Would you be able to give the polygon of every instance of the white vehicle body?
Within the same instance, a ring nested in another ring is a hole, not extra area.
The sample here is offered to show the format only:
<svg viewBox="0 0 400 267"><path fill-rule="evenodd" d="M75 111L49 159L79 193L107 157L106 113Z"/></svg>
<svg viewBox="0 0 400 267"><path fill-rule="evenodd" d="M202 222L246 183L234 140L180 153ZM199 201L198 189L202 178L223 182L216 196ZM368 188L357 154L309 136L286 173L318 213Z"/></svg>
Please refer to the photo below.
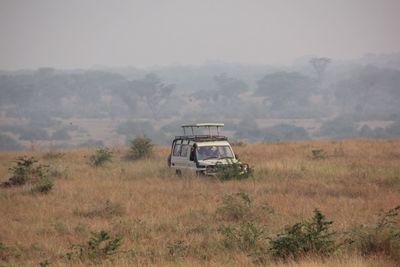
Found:
<svg viewBox="0 0 400 267"><path fill-rule="evenodd" d="M173 169L175 169L177 174L196 174L215 175L215 166L219 164L225 164L240 163L236 157L231 146L228 141L228 139L224 136L219 135L218 128L223 126L223 124L196 124L192 125L186 125L182 126L184 130L184 136L176 136L173 142L172 141L171 152L168 161L169 166ZM210 134L206 135L194 135L194 128L201 128L208 128ZM211 135L211 127L217 127L217 135ZM186 135L186 128L191 128L192 132L192 135Z"/></svg>

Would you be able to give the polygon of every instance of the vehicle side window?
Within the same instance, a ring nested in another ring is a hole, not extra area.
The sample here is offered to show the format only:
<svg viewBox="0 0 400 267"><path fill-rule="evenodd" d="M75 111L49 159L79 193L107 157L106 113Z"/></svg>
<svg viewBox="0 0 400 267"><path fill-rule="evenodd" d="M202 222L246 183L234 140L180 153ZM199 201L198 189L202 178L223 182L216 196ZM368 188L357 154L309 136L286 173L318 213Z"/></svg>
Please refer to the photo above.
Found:
<svg viewBox="0 0 400 267"><path fill-rule="evenodd" d="M183 157L187 157L189 148L189 145L182 145L180 156Z"/></svg>
<svg viewBox="0 0 400 267"><path fill-rule="evenodd" d="M173 156L177 157L175 156L180 156L181 144L175 144L175 146L173 152Z"/></svg>

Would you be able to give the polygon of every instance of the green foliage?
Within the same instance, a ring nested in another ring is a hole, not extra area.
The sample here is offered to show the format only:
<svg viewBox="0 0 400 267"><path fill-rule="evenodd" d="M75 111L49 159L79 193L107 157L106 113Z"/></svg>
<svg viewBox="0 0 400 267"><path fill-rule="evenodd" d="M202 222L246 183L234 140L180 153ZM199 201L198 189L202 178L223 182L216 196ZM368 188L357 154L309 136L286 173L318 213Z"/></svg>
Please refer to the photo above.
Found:
<svg viewBox="0 0 400 267"><path fill-rule="evenodd" d="M338 247L332 238L335 233L329 229L330 225L334 222L325 220L325 216L317 209L315 209L313 218L309 221L301 222L285 227L284 231L270 240L270 250L273 257L284 259L290 258L294 259L311 254L323 256L328 255L335 251Z"/></svg>
<svg viewBox="0 0 400 267"><path fill-rule="evenodd" d="M229 164L216 164L215 168L217 177L219 180L224 181L234 179L239 179L237 180L245 179L249 178L252 174L252 170L247 164L243 164L235 162L232 160L227 159L228 163Z"/></svg>
<svg viewBox="0 0 400 267"><path fill-rule="evenodd" d="M71 260L76 259L83 261L89 260L96 263L100 263L104 260L112 258L116 254L120 253L119 248L121 244L122 237L112 236L107 230L102 230L98 232L92 232L90 238L85 245L74 245L71 247L71 251L66 254L67 259Z"/></svg>
<svg viewBox="0 0 400 267"><path fill-rule="evenodd" d="M53 180L49 177L44 177L44 178L40 180L35 184L33 186L31 190L33 192L46 193L50 192L54 185L54 184Z"/></svg>
<svg viewBox="0 0 400 267"><path fill-rule="evenodd" d="M36 192L47 193L53 188L53 182L50 176L49 167L48 165L36 164L39 162L33 157L25 157L18 157L15 165L9 169L13 174L9 181L2 183L2 187L19 186L28 183L32 184L32 192Z"/></svg>
<svg viewBox="0 0 400 267"><path fill-rule="evenodd" d="M258 248L265 245L264 242L266 240L266 236L263 229L252 222L246 222L237 227L231 226L219 226L218 232L224 236L224 240L223 242L225 247L230 248L237 248L244 251L248 252Z"/></svg>
<svg viewBox="0 0 400 267"><path fill-rule="evenodd" d="M18 157L16 161L16 165L15 166L10 168L9 170L12 171L13 175L9 180L10 185L22 185L31 180L38 172L37 166L33 166L38 162L34 157L28 157L24 156L22 157Z"/></svg>
<svg viewBox="0 0 400 267"><path fill-rule="evenodd" d="M327 156L327 152L322 149L315 149L311 151L312 153L312 158L315 159L325 159Z"/></svg>
<svg viewBox="0 0 400 267"><path fill-rule="evenodd" d="M130 146L130 158L135 159L147 158L151 156L153 153L153 145L150 139L145 135L141 135L132 140Z"/></svg>
<svg viewBox="0 0 400 267"><path fill-rule="evenodd" d="M361 252L362 255L384 254L399 262L400 260L400 205L387 211L381 211L379 218L374 226L361 226L354 229L350 232L350 240L351 246Z"/></svg>
<svg viewBox="0 0 400 267"><path fill-rule="evenodd" d="M107 148L98 148L95 152L95 153L91 155L89 159L92 166L99 166L103 165L107 162L111 162L112 160L112 152Z"/></svg>

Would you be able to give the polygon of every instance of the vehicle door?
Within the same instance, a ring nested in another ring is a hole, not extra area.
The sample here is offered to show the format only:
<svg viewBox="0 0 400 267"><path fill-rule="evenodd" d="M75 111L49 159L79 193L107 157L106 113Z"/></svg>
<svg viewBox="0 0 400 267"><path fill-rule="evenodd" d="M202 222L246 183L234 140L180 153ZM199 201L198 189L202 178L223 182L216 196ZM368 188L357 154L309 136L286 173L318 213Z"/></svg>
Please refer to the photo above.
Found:
<svg viewBox="0 0 400 267"><path fill-rule="evenodd" d="M189 142L185 144L182 144L181 150L182 166L182 170L184 174L191 175L195 174L197 169L195 159L190 155L194 155L194 153L192 153L193 148L194 150L193 144L192 144Z"/></svg>
<svg viewBox="0 0 400 267"><path fill-rule="evenodd" d="M171 153L171 167L174 169L180 170L182 167L182 160L180 156L182 144L182 140L176 140L173 145Z"/></svg>

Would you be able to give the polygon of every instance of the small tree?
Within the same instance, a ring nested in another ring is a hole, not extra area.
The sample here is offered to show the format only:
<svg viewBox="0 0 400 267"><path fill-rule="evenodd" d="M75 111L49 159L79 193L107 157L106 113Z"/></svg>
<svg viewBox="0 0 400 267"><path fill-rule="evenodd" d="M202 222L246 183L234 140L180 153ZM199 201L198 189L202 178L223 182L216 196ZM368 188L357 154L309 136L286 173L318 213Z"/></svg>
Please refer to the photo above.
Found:
<svg viewBox="0 0 400 267"><path fill-rule="evenodd" d="M329 229L333 222L326 220L324 215L317 209L315 209L313 218L311 220L297 223L293 225L286 226L283 232L270 240L270 250L274 257L284 259L291 258L296 259L300 257L313 254L315 255L326 256L334 252L338 247L333 238L335 232Z"/></svg>
<svg viewBox="0 0 400 267"><path fill-rule="evenodd" d="M98 232L92 232L89 240L85 244L81 245L72 245L71 250L66 255L67 260L73 260L78 259L84 262L88 259L94 263L100 263L104 260L110 259L117 254L120 253L119 248L121 244L122 237L116 236L111 235L109 231L105 230L102 230Z"/></svg>
<svg viewBox="0 0 400 267"><path fill-rule="evenodd" d="M153 144L151 143L151 139L149 138L145 135L142 135L135 138L135 139L131 141L130 149L130 153L129 157L136 160L137 159L146 158L150 157L153 153Z"/></svg>
<svg viewBox="0 0 400 267"><path fill-rule="evenodd" d="M16 161L16 165L8 169L13 172L13 176L7 181L0 184L0 186L4 187L19 186L23 185L28 184L32 185L32 192L46 193L50 192L54 185L53 180L49 171L49 165L38 164L38 160L33 157L28 157L24 156L22 157L18 157Z"/></svg>
<svg viewBox="0 0 400 267"><path fill-rule="evenodd" d="M111 151L107 148L98 148L95 153L90 156L89 161L90 159L90 164L94 166L100 166L106 163L107 162L111 162L112 160L112 151Z"/></svg>

